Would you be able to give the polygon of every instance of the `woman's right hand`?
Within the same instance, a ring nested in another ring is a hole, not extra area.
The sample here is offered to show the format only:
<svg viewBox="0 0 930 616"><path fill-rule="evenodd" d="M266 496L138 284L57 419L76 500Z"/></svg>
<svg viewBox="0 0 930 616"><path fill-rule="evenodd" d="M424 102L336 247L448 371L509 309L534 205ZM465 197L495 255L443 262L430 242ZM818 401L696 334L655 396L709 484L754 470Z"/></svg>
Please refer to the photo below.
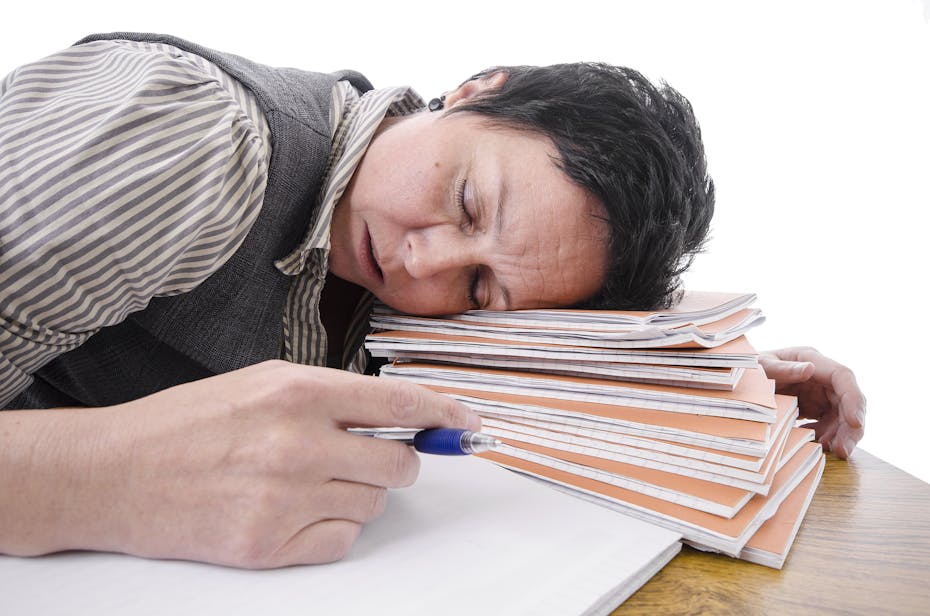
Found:
<svg viewBox="0 0 930 616"><path fill-rule="evenodd" d="M0 506L0 553L30 555L70 549L117 551L148 557L189 559L247 568L263 568L337 560L346 554L365 523L378 516L385 508L386 489L413 484L419 468L418 454L404 444L346 433L349 426L454 427L478 430L481 420L462 404L413 384L273 361L166 390L126 404L106 408L41 411L9 411L0 413L0 486L5 496Z"/></svg>

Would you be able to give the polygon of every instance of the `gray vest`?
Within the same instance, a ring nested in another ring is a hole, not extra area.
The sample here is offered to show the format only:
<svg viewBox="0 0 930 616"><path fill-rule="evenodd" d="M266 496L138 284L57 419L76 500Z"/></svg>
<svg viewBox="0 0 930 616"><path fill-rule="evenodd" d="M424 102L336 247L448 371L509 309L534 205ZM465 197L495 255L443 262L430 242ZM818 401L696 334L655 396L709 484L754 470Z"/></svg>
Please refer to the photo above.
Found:
<svg viewBox="0 0 930 616"><path fill-rule="evenodd" d="M112 33L89 36L77 44L103 39L121 39L166 43L201 56L225 70L254 94L269 123L272 142L272 152L262 210L240 249L216 272L194 290L178 296L153 299L144 310L131 314L123 323L101 330L78 348L60 356L38 371L33 385L10 403L9 408L37 408L68 405L102 406L128 401L177 384L232 370L280 356L283 334L283 314L291 279L275 269L274 261L288 254L297 245L315 217L315 206L330 149L329 117L332 88L337 80L346 80L363 92L373 87L362 75L348 70L333 74L312 73L290 68L272 68L162 34Z"/></svg>

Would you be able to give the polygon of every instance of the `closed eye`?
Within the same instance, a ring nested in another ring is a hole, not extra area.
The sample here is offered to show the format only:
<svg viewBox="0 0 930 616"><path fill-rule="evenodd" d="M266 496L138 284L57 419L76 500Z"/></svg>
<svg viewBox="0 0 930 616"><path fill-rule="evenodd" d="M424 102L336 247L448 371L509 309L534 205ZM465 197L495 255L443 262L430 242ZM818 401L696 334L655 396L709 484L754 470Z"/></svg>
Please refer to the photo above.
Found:
<svg viewBox="0 0 930 616"><path fill-rule="evenodd" d="M456 202L463 216L463 228L472 225L473 220L466 207L465 200L465 190L467 181L464 177L459 182L456 188Z"/></svg>
<svg viewBox="0 0 930 616"><path fill-rule="evenodd" d="M472 275L468 293L468 301L473 310L482 308L477 298L478 289L480 281L480 268L475 267Z"/></svg>
<svg viewBox="0 0 930 616"><path fill-rule="evenodd" d="M462 226L463 229L470 229L473 225L474 221L465 204L465 192L467 180L463 177L458 183L456 190L456 202L462 214L463 219ZM470 278L470 283L467 292L467 297L468 305L473 309L480 309L480 304L477 299L478 288L480 281L480 267L475 267Z"/></svg>

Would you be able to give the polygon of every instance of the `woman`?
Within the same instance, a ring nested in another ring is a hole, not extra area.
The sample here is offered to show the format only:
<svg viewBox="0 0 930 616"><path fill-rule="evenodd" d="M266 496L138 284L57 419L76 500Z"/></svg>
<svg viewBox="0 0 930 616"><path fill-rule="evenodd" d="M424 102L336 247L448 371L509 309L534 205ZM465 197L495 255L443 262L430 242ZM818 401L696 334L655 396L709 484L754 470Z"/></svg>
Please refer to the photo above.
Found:
<svg viewBox="0 0 930 616"><path fill-rule="evenodd" d="M655 307L673 301L679 275L703 242L713 210L713 185L707 177L699 131L687 101L671 88L656 88L635 71L594 64L490 69L424 105L408 88L376 90L358 73L323 75L262 66L170 37L124 33L98 36L11 74L0 88L0 154L7 190L0 205L0 316L0 404L13 411L0 413L0 489L11 497L0 503L0 552L25 555L88 548L257 568L333 560L345 555L361 528L384 508L386 488L409 485L416 477L418 458L404 445L348 435L346 425L479 427L480 421L466 407L423 389L322 367L360 368L359 344L372 294L400 310L436 315L474 308L516 309L548 306ZM811 350L786 350L762 360L781 387L795 387L825 446L847 456L862 433L864 402L850 371Z"/></svg>

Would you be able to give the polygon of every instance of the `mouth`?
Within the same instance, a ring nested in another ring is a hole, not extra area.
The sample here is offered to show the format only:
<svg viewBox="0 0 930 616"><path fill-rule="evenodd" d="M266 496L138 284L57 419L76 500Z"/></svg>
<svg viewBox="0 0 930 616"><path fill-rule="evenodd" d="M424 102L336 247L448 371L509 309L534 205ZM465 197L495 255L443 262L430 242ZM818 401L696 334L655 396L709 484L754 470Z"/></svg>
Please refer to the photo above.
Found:
<svg viewBox="0 0 930 616"><path fill-rule="evenodd" d="M371 237L366 226L361 248L360 247L361 260L370 277L379 284L383 283L384 279L383 272L378 263Z"/></svg>

